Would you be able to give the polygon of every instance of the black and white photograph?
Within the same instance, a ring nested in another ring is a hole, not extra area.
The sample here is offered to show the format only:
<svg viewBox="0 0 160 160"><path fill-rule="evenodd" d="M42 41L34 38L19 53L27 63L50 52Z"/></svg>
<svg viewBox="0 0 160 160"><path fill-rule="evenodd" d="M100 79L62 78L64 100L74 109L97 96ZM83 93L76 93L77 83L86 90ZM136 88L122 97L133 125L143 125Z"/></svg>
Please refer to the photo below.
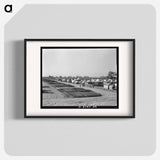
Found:
<svg viewBox="0 0 160 160"><path fill-rule="evenodd" d="M81 109L86 108L90 109L103 108L118 108L118 47L41 47L41 95L41 108L79 108Z"/></svg>
<svg viewBox="0 0 160 160"><path fill-rule="evenodd" d="M93 118L134 118L135 116L135 43L135 39L24 39L24 55L25 53L24 61L25 71L24 69L25 76L24 80L25 86L25 107L24 114L26 118L70 118L78 118Z"/></svg>

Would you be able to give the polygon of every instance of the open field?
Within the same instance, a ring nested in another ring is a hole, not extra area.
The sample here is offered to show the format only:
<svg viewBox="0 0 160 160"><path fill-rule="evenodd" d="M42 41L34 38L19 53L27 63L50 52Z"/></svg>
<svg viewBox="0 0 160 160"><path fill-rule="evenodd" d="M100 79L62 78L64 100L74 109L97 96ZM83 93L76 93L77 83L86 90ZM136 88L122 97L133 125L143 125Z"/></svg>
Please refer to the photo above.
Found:
<svg viewBox="0 0 160 160"><path fill-rule="evenodd" d="M57 90L61 92L68 97L72 98L76 98L89 97L95 97L100 96L102 95L93 91L81 88L77 88L74 87L70 88L62 88L61 90L61 88Z"/></svg>
<svg viewBox="0 0 160 160"><path fill-rule="evenodd" d="M106 90L102 87L96 87L92 88L84 86L82 87L81 88L79 84L72 84L65 82L61 82L57 81L47 78L46 78L42 80L42 95L43 101L42 105L45 106L90 106L115 106L117 105L117 101L116 96L117 98L116 91L112 91Z"/></svg>

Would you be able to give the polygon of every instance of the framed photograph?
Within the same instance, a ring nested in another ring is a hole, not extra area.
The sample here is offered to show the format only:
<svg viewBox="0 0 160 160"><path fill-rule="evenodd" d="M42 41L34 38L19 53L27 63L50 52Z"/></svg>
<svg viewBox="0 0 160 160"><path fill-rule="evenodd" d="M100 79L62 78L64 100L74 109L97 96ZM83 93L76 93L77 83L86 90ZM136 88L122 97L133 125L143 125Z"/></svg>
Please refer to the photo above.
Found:
<svg viewBox="0 0 160 160"><path fill-rule="evenodd" d="M110 118L135 118L135 40L133 39L24 39L25 65L25 112L24 114L26 118L32 118L76 117L99 118L103 117Z"/></svg>

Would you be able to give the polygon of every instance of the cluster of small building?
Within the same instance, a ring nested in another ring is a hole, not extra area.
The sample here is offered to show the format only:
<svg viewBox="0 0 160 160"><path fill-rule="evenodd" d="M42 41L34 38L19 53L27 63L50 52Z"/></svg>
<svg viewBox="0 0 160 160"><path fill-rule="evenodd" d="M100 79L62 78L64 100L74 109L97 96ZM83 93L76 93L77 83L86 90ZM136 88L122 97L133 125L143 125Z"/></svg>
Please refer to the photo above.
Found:
<svg viewBox="0 0 160 160"><path fill-rule="evenodd" d="M68 77L63 78L63 77L61 78L57 77L59 78L55 78L55 80L61 82L65 82L75 84L79 84L81 88L82 87L84 86L89 87L93 87L91 88L98 87L103 87L104 89L115 90L117 89L117 76L113 77L111 78L113 79L109 78L111 79L102 78L104 79L100 78L88 78L86 79L78 77L74 78L66 78Z"/></svg>

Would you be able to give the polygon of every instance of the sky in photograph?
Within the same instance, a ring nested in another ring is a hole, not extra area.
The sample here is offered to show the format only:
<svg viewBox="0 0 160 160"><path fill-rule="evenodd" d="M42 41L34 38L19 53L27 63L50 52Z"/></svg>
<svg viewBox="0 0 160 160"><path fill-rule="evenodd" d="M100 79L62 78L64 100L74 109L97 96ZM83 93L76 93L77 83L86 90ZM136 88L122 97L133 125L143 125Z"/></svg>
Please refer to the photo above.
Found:
<svg viewBox="0 0 160 160"><path fill-rule="evenodd" d="M42 76L50 76L48 75L55 76L90 76L92 77L107 76L109 71L113 71L115 72L117 71L116 60L116 49L111 49L107 48L109 49L43 49L42 56Z"/></svg>

